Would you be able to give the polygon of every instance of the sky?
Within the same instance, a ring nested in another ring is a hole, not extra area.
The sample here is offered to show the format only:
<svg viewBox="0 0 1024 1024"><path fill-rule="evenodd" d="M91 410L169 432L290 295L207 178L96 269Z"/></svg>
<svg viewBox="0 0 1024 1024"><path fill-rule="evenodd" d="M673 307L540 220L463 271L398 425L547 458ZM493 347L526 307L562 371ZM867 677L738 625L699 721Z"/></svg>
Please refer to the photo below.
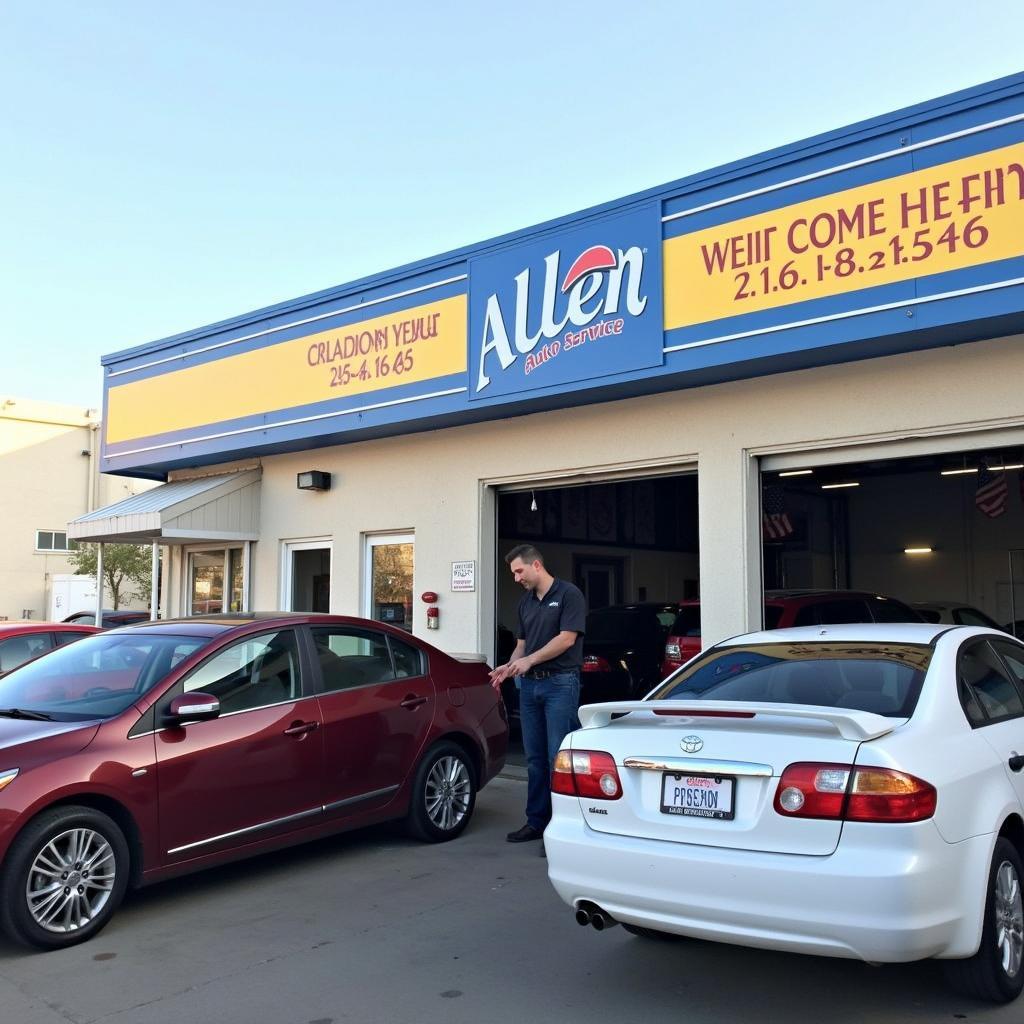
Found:
<svg viewBox="0 0 1024 1024"><path fill-rule="evenodd" d="M855 4L729 1L460 3L225 0L89 0L0 3L0 355L0 394L97 408L102 401L102 356L560 216L847 124L1024 70L1023 0L860 0Z"/></svg>

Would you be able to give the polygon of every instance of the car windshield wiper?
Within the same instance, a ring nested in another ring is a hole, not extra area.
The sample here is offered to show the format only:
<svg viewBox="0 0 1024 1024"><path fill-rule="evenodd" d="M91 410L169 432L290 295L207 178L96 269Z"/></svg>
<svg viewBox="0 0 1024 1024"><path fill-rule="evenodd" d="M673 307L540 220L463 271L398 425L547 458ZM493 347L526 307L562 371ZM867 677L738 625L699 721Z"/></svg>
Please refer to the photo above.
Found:
<svg viewBox="0 0 1024 1024"><path fill-rule="evenodd" d="M5 709L0 709L0 717L7 717L26 720L47 721L54 721L51 715L42 712L17 708L9 708Z"/></svg>

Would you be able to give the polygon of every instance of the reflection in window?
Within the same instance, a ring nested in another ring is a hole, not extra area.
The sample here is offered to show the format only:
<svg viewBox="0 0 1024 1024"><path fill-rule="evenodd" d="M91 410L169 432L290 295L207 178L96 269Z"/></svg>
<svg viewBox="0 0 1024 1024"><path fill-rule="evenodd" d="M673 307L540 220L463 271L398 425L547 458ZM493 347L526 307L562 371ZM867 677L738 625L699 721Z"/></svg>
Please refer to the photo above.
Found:
<svg viewBox="0 0 1024 1024"><path fill-rule="evenodd" d="M371 617L411 631L412 627L413 571L414 561L414 545L411 541L407 543L371 543Z"/></svg>
<svg viewBox="0 0 1024 1024"><path fill-rule="evenodd" d="M394 680L395 676L386 639L383 634L349 627L324 627L311 630L322 675L325 693Z"/></svg>
<svg viewBox="0 0 1024 1024"><path fill-rule="evenodd" d="M193 615L220 613L223 609L224 571L224 551L194 552L191 556L191 593L190 610Z"/></svg>
<svg viewBox="0 0 1024 1024"><path fill-rule="evenodd" d="M299 696L296 644L293 631L286 630L242 641L224 650L203 665L184 682L184 691L209 693L219 699L222 714L276 704Z"/></svg>
<svg viewBox="0 0 1024 1024"><path fill-rule="evenodd" d="M234 612L241 612L243 608L243 551L239 548L229 549L230 581L231 593L229 611Z"/></svg>

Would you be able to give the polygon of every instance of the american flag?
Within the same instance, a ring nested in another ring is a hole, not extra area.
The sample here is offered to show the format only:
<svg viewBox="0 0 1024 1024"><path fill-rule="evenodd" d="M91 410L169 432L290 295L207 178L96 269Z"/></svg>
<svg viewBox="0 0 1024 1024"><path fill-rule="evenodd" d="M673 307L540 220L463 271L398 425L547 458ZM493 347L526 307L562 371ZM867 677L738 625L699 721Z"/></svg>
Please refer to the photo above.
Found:
<svg viewBox="0 0 1024 1024"><path fill-rule="evenodd" d="M979 468L975 498L975 505L984 514L990 518L997 518L1006 512L1007 508L1008 489L1005 470L1000 469L996 474L983 465Z"/></svg>
<svg viewBox="0 0 1024 1024"><path fill-rule="evenodd" d="M763 536L768 540L781 540L793 534L794 528L785 508L784 490L780 487L768 485L764 489L762 499L762 524Z"/></svg>

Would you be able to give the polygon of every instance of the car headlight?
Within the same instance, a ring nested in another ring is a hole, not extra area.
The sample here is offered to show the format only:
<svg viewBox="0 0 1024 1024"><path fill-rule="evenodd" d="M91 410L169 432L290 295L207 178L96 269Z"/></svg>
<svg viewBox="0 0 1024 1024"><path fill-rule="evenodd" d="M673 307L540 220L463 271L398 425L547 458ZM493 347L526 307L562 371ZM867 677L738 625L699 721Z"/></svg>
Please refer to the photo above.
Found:
<svg viewBox="0 0 1024 1024"><path fill-rule="evenodd" d="M19 769L15 768L7 771L0 772L0 791L6 788L16 778L19 773Z"/></svg>

